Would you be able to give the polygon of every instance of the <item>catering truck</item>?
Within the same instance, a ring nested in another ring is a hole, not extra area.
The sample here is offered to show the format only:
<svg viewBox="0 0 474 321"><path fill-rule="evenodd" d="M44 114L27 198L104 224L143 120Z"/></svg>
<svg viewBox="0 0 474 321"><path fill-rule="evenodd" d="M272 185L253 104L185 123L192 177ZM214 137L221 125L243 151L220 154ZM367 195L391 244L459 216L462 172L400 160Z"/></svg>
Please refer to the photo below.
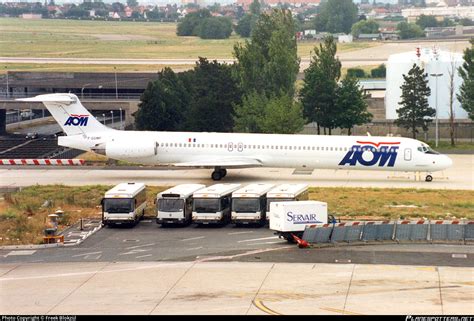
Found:
<svg viewBox="0 0 474 321"><path fill-rule="evenodd" d="M111 226L123 224L134 225L143 217L147 203L146 202L146 187L144 183L121 183L106 192L102 201L102 224Z"/></svg>
<svg viewBox="0 0 474 321"><path fill-rule="evenodd" d="M206 187L205 185L199 184L182 184L173 187L162 192L157 195L156 203L157 209L157 218L156 222L163 225L170 224L186 224L191 223L193 203L193 193Z"/></svg>
<svg viewBox="0 0 474 321"><path fill-rule="evenodd" d="M286 201L284 202L273 202L270 206L270 219L269 228L275 231L276 234L290 242L293 242L293 234L301 238L307 225L324 224L328 224L328 214L327 203L318 201Z"/></svg>
<svg viewBox="0 0 474 321"><path fill-rule="evenodd" d="M193 222L201 225L214 223L215 224L225 223L229 222L231 215L231 196L234 191L238 189L241 185L239 184L219 183L200 190L193 194L193 205L192 220Z"/></svg>
<svg viewBox="0 0 474 321"><path fill-rule="evenodd" d="M266 223L266 215L267 201L266 194L274 185L271 184L255 183L254 184L250 184L237 190L232 193L232 207L231 222L237 225L255 223L262 224Z"/></svg>

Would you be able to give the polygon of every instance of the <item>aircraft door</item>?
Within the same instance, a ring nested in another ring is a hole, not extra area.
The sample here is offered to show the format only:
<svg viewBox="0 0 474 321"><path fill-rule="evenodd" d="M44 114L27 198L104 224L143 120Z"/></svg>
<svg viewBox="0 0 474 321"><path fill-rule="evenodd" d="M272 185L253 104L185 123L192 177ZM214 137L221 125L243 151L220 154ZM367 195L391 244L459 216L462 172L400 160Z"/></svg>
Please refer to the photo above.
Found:
<svg viewBox="0 0 474 321"><path fill-rule="evenodd" d="M237 145L237 148L238 152L242 152L243 150L243 143L239 142Z"/></svg>
<svg viewBox="0 0 474 321"><path fill-rule="evenodd" d="M411 161L412 159L412 152L411 148L406 148L404 151L404 160L407 161Z"/></svg>
<svg viewBox="0 0 474 321"><path fill-rule="evenodd" d="M233 151L234 147L233 143L231 142L229 142L228 145L228 151L231 152Z"/></svg>

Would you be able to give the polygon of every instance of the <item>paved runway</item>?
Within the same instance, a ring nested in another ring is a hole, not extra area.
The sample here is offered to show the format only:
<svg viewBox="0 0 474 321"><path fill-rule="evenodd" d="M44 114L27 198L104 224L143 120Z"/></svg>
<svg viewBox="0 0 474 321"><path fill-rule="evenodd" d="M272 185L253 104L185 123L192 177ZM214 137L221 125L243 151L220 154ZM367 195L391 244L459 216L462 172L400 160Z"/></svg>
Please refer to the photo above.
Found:
<svg viewBox="0 0 474 321"><path fill-rule="evenodd" d="M295 173L293 169L269 168L230 169L222 182L237 182L241 183L260 182L268 182L276 184L286 182L302 182L307 183L311 186L330 187L381 187L443 189L453 189L474 190L474 155L449 155L453 161L454 166L443 172L434 172L434 182L424 182L424 174L421 175L421 180L415 181L415 173L374 171L316 170L311 173ZM97 184L115 184L126 181L140 181L150 185L170 186L185 183L201 183L209 185L215 183L210 178L211 170L198 169L180 170L172 170L165 168L151 168L137 167L132 169L121 167L87 167L73 168L63 167L53 168L49 167L1 166L0 171L0 186L4 187L27 186L37 184L43 185L48 184L82 185Z"/></svg>
<svg viewBox="0 0 474 321"><path fill-rule="evenodd" d="M339 264L251 263L195 262L120 262L41 264L0 264L0 311L4 314L227 314L343 314L354 315L377 314L427 314L431 315L448 314L472 315L474 311L474 297L473 268Z"/></svg>

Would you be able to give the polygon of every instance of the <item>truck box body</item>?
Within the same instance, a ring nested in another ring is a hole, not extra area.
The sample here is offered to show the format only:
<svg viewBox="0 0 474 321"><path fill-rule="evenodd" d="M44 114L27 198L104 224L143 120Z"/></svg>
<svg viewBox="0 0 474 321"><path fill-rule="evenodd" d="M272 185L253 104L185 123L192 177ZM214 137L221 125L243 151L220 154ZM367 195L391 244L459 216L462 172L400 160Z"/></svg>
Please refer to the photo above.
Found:
<svg viewBox="0 0 474 321"><path fill-rule="evenodd" d="M281 233L304 232L306 225L322 224L326 224L328 219L327 204L328 203L316 201L290 201L286 202L275 202L270 205L270 229Z"/></svg>

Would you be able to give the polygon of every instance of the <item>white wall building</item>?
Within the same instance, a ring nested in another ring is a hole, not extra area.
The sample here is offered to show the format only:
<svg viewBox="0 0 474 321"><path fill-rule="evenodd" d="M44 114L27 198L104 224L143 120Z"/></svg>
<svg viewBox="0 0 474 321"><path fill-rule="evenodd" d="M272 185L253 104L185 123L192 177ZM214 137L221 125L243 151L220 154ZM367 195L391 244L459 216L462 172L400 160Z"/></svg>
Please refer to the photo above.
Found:
<svg viewBox="0 0 474 321"><path fill-rule="evenodd" d="M462 54L445 51L433 48L420 48L420 57L417 56L416 48L411 52L390 55L387 64L386 87L385 102L387 119L397 119L398 117L396 110L401 107L399 103L401 99L401 85L404 83L403 74L407 74L414 64L422 66L428 74L428 85L431 90L431 94L428 100L429 106L436 109L436 95L438 91L438 119L449 119L449 88L450 80L449 73L454 70L454 86L455 90L454 101L454 111L455 119L468 119L467 112L461 108L460 103L456 97L463 80L459 75L458 68L462 65L463 61ZM438 77L432 76L429 74L443 74Z"/></svg>
<svg viewBox="0 0 474 321"><path fill-rule="evenodd" d="M458 6L456 7L436 7L418 8L414 8L402 9L401 13L403 17L408 19L409 22L415 21L418 16L422 15L428 15L440 17L453 17L474 19L474 6Z"/></svg>

